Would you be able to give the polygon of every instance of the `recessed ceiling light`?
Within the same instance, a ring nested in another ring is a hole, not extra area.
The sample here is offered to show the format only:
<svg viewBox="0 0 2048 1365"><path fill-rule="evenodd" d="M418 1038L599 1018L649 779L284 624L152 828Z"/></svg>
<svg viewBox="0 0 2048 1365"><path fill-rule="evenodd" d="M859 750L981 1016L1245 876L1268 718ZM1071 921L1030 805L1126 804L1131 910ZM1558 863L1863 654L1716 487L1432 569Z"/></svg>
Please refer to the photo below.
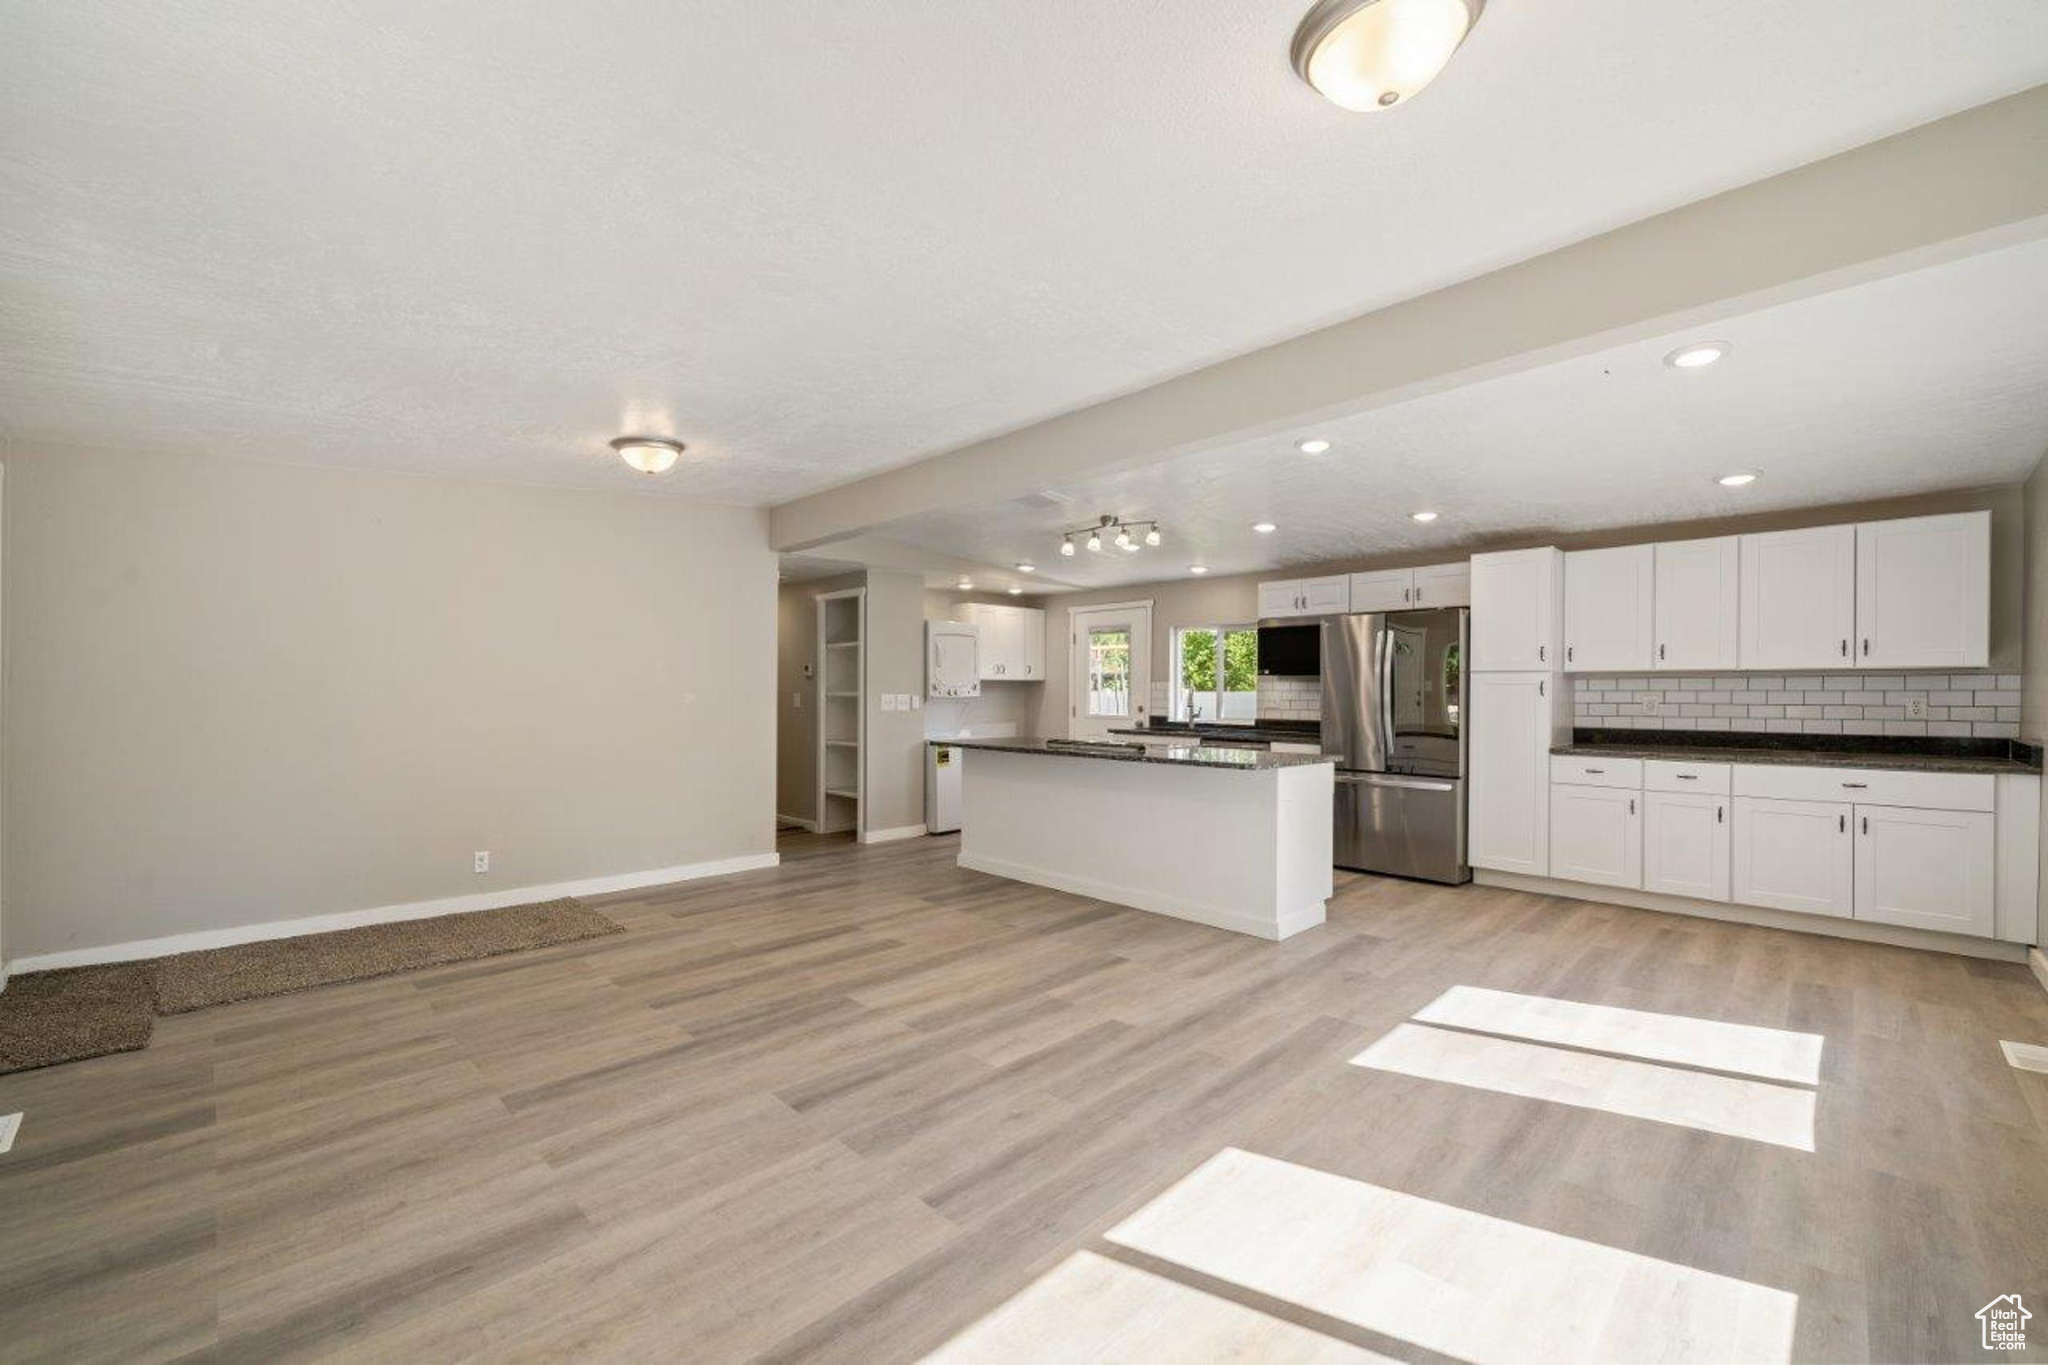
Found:
<svg viewBox="0 0 2048 1365"><path fill-rule="evenodd" d="M972 581L964 578L957 582L956 587L960 590L965 591L972 590L973 586Z"/></svg>
<svg viewBox="0 0 2048 1365"><path fill-rule="evenodd" d="M1274 532L1277 528L1274 523L1266 522L1261 522L1253 525L1252 529L1257 533L1262 534L1269 534Z"/></svg>
<svg viewBox="0 0 2048 1365"><path fill-rule="evenodd" d="M665 472L674 466L685 447L682 442L660 437L620 437L608 443L630 467L642 473L657 474Z"/></svg>
<svg viewBox="0 0 2048 1365"><path fill-rule="evenodd" d="M1665 357L1665 363L1674 368L1691 370L1710 366L1728 354L1732 348L1728 343L1716 341L1691 344L1673 351Z"/></svg>
<svg viewBox="0 0 2048 1365"><path fill-rule="evenodd" d="M1201 565L1191 565L1188 570L1189 573L1195 575L1202 575L1208 572L1207 566Z"/></svg>
<svg viewBox="0 0 2048 1365"><path fill-rule="evenodd" d="M1290 53L1294 69L1310 86L1343 109L1363 113L1388 108L1418 93L1442 71L1479 17L1485 0L1322 0L1310 9L1294 35Z"/></svg>
<svg viewBox="0 0 2048 1365"><path fill-rule="evenodd" d="M1028 563L1020 563L1015 565L1016 570L1020 572L1029 574L1035 572L1035 565Z"/></svg>
<svg viewBox="0 0 2048 1365"><path fill-rule="evenodd" d="M1007 589L1008 595L1021 595L1024 590L1021 586L1013 585Z"/></svg>
<svg viewBox="0 0 2048 1365"><path fill-rule="evenodd" d="M1424 510L1411 513L1411 519L1419 523L1428 523L1438 519L1439 513L1429 510Z"/></svg>
<svg viewBox="0 0 2048 1365"><path fill-rule="evenodd" d="M1296 448L1303 454L1316 455L1324 453L1331 449L1331 441L1321 438L1308 438L1298 442Z"/></svg>
<svg viewBox="0 0 2048 1365"><path fill-rule="evenodd" d="M1759 476L1754 472L1739 472L1722 475L1718 477L1716 482L1725 487L1742 487L1754 482Z"/></svg>

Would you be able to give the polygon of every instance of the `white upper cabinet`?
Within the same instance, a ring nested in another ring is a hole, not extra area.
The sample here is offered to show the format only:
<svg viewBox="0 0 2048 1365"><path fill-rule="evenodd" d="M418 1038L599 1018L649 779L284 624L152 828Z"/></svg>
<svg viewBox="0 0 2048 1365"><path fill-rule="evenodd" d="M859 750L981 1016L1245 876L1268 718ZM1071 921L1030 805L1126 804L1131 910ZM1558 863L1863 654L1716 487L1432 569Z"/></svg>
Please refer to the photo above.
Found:
<svg viewBox="0 0 2048 1365"><path fill-rule="evenodd" d="M1753 670L1849 668L1856 621L1856 526L1844 525L1741 536L1739 667Z"/></svg>
<svg viewBox="0 0 2048 1365"><path fill-rule="evenodd" d="M1380 612L1471 605L1471 573L1468 561L1440 565L1356 573L1349 576L1349 610L1353 612Z"/></svg>
<svg viewBox="0 0 2048 1365"><path fill-rule="evenodd" d="M1413 591L1412 606L1422 608L1470 606L1472 598L1471 564L1467 559L1451 563L1417 568L1413 572Z"/></svg>
<svg viewBox="0 0 2048 1365"><path fill-rule="evenodd" d="M1571 552L1564 555L1564 666L1571 671L1628 672L1648 670L1652 665L1653 641L1654 546L1635 546Z"/></svg>
<svg viewBox="0 0 2048 1365"><path fill-rule="evenodd" d="M1856 666L1895 668L1976 668L1988 665L1990 514L1982 511L1859 524L1855 528Z"/></svg>
<svg viewBox="0 0 2048 1365"><path fill-rule="evenodd" d="M1740 538L1732 536L1690 541L1659 543L1655 547L1655 669L1733 670L1739 667Z"/></svg>
<svg viewBox="0 0 2048 1365"><path fill-rule="evenodd" d="M1475 672L1562 670L1561 646L1563 555L1553 547L1476 555L1471 558L1471 670Z"/></svg>
<svg viewBox="0 0 2048 1365"><path fill-rule="evenodd" d="M1349 599L1351 611L1369 613L1407 610L1412 604L1414 570L1400 569L1355 573L1349 576Z"/></svg>
<svg viewBox="0 0 2048 1365"><path fill-rule="evenodd" d="M962 620L977 627L980 679L987 681L1042 681L1044 677L1044 645L1045 613L1040 609L991 604L963 604L955 609Z"/></svg>
<svg viewBox="0 0 2048 1365"><path fill-rule="evenodd" d="M1258 588L1258 611L1261 619L1338 614L1350 611L1350 577L1342 574L1315 578L1259 583Z"/></svg>

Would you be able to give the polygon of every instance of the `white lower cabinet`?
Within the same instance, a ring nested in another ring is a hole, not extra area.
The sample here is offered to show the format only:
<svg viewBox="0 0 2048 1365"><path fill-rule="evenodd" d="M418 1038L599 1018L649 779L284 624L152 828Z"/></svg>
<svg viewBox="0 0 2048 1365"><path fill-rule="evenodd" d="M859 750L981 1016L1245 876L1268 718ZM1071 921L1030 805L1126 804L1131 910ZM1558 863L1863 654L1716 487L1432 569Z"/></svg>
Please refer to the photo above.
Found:
<svg viewBox="0 0 2048 1365"><path fill-rule="evenodd" d="M1859 806L1855 807L1855 917L1860 920L1990 937L1995 931L1995 815L1985 812Z"/></svg>
<svg viewBox="0 0 2048 1365"><path fill-rule="evenodd" d="M1737 903L1847 918L1853 915L1856 853L1849 823L1854 808L1846 803L1738 797L1734 798L1732 898Z"/></svg>
<svg viewBox="0 0 2048 1365"><path fill-rule="evenodd" d="M1552 875L1549 860L1550 748L1560 728L1557 679L1547 673L1468 673L1465 685L1470 710L1468 860L1473 867L1539 876Z"/></svg>
<svg viewBox="0 0 2048 1365"><path fill-rule="evenodd" d="M1647 790L1643 795L1643 890L1726 903L1731 895L1731 798L1717 793Z"/></svg>
<svg viewBox="0 0 2048 1365"><path fill-rule="evenodd" d="M1555 784L1550 793L1550 876L1609 886L1641 888L1643 870L1640 792L1623 788Z"/></svg>

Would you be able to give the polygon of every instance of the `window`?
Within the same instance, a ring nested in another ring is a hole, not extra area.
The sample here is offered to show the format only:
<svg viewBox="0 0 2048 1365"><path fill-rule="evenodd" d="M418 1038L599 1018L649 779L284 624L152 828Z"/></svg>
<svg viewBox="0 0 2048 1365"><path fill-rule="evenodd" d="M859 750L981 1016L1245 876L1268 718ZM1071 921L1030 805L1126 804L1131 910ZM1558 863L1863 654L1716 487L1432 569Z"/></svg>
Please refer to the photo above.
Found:
<svg viewBox="0 0 2048 1365"><path fill-rule="evenodd" d="M1255 626L1203 626L1176 629L1173 639L1174 656L1171 713L1174 720L1251 725L1257 720L1258 637Z"/></svg>
<svg viewBox="0 0 2048 1365"><path fill-rule="evenodd" d="M1092 717L1127 717L1132 714L1130 697L1131 643L1129 630L1120 629L1090 629L1088 636L1088 715Z"/></svg>

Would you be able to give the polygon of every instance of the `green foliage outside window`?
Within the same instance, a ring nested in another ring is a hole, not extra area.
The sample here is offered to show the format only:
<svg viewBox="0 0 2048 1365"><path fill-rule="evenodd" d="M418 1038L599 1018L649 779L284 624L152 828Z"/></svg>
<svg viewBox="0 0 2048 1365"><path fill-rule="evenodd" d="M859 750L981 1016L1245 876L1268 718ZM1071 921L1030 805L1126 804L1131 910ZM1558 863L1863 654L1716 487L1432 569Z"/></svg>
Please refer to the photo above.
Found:
<svg viewBox="0 0 2048 1365"><path fill-rule="evenodd" d="M1188 692L1217 692L1216 667L1217 633L1210 631L1188 630L1181 635L1182 685ZM1255 630L1225 632L1223 651L1224 692L1247 692L1256 690L1257 660L1257 636Z"/></svg>

